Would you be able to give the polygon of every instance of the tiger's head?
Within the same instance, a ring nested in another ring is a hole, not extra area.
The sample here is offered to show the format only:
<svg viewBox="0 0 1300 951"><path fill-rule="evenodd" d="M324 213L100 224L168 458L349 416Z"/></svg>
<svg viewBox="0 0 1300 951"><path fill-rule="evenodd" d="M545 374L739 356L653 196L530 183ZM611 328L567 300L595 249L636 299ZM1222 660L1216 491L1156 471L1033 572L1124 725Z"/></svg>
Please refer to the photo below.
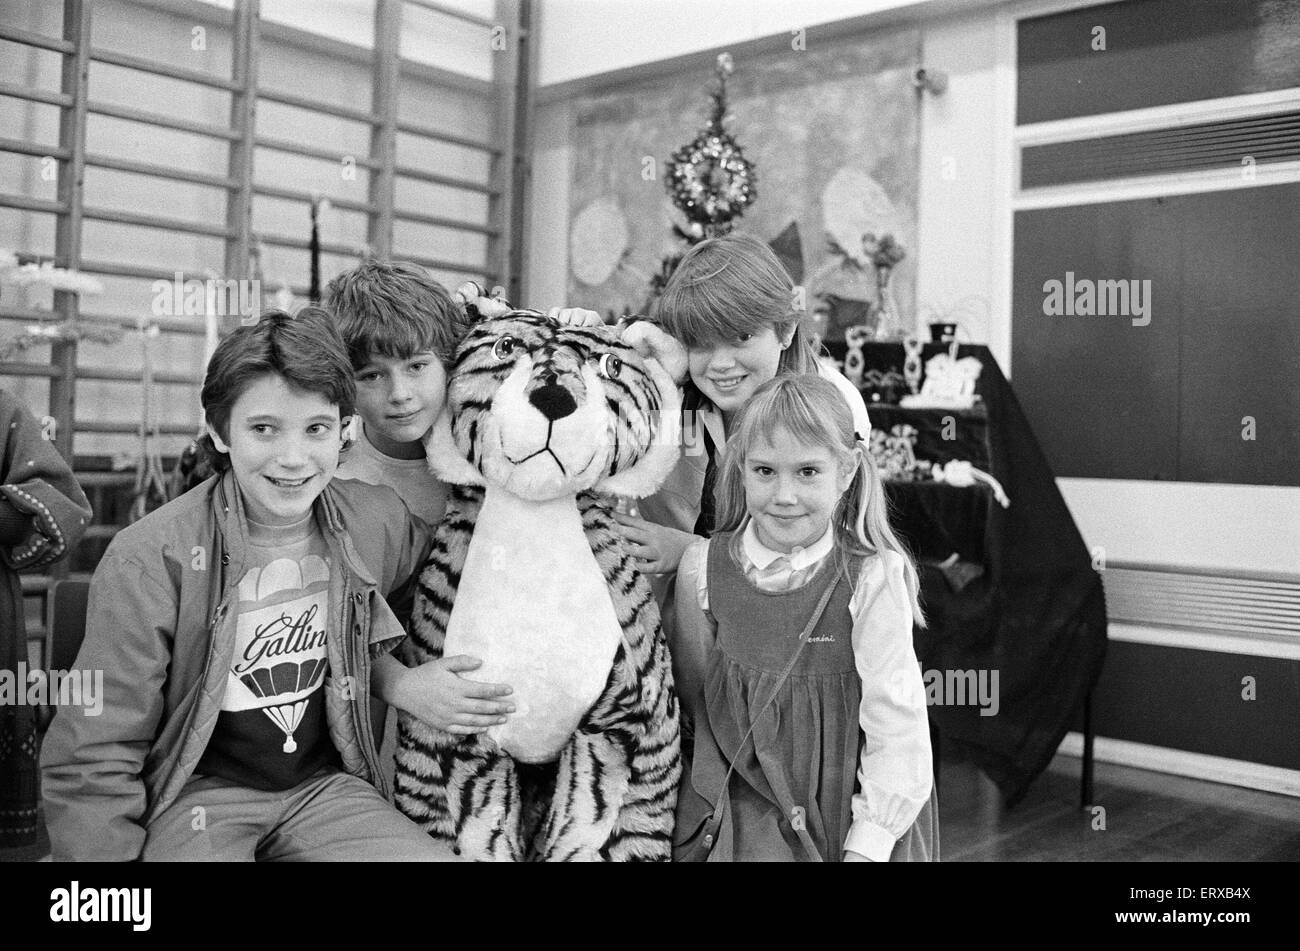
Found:
<svg viewBox="0 0 1300 951"><path fill-rule="evenodd" d="M447 402L426 447L431 467L442 481L459 484L497 485L522 498L541 502L590 489L606 494L638 498L654 492L679 458L680 396L672 376L648 350L621 342L614 328L564 326L535 311L514 310L480 321L461 343L449 375Z"/></svg>

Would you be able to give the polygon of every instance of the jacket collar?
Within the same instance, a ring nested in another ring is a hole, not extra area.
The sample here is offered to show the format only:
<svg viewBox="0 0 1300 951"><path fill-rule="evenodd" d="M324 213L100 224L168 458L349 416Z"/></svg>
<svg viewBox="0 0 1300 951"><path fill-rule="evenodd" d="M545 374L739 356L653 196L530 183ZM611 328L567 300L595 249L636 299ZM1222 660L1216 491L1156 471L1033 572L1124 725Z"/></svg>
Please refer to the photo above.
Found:
<svg viewBox="0 0 1300 951"><path fill-rule="evenodd" d="M249 532L246 511L232 469L228 469L218 479L213 498L215 522L224 552L229 555L228 576L236 579L242 576L244 558L249 546ZM357 554L350 538L345 529L332 479L313 503L313 512L330 548L346 559L349 568L367 585L376 585L376 581L364 562Z"/></svg>

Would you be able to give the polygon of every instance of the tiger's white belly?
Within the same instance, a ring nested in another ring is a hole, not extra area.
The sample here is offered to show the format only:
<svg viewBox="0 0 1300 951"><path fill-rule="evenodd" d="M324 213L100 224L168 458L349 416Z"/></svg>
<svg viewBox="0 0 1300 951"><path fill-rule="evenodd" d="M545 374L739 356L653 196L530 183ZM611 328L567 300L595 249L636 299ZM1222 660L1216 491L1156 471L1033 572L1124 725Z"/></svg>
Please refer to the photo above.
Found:
<svg viewBox="0 0 1300 951"><path fill-rule="evenodd" d="M605 687L622 633L607 584L590 548L575 499L571 496L546 502L525 501L496 486L488 486L467 553L446 634L444 656L467 654L480 658L484 665L466 675L470 680L510 684L516 709L506 723L486 731L509 755L525 763L554 760Z"/></svg>

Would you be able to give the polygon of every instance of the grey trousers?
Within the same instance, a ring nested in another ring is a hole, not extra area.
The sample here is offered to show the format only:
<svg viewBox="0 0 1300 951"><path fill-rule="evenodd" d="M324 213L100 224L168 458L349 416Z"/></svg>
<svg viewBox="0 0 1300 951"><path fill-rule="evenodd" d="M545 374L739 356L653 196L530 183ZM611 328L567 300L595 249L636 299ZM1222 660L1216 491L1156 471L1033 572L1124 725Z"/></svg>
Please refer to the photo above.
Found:
<svg viewBox="0 0 1300 951"><path fill-rule="evenodd" d="M216 777L192 777L176 801L147 825L142 861L459 861L449 845L434 840L386 801L372 785L358 778L331 768L282 793L259 791Z"/></svg>

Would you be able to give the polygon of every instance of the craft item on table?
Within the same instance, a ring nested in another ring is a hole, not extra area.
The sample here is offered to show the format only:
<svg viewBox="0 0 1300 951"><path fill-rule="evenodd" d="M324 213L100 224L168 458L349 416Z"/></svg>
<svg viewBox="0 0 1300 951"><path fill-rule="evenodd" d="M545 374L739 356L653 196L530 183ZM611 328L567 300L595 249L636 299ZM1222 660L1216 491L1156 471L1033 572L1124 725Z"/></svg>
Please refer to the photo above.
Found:
<svg viewBox="0 0 1300 951"><path fill-rule="evenodd" d="M933 466L931 472L933 478L937 481L960 487L972 486L977 482L982 482L990 486L997 501L1004 508L1009 508L1010 501L1003 488L994 476L975 467L969 461L951 460L945 464Z"/></svg>
<svg viewBox="0 0 1300 951"><path fill-rule="evenodd" d="M889 481L910 482L923 480L928 477L932 464L925 460L918 460L915 455L916 429L908 424L896 424L887 434L882 430L873 428L868 449L883 479Z"/></svg>
<svg viewBox="0 0 1300 951"><path fill-rule="evenodd" d="M958 360L954 359L950 351L936 355L926 362L925 378L920 394L904 397L900 403L904 407L917 408L970 409L976 401L975 387L983 366L977 358L970 356Z"/></svg>
<svg viewBox="0 0 1300 951"><path fill-rule="evenodd" d="M905 358L903 374L906 383L912 394L917 394L921 379L922 353L922 343L915 334L909 334L904 340Z"/></svg>
<svg viewBox="0 0 1300 951"><path fill-rule="evenodd" d="M956 340L958 324L953 322L935 322L930 324L931 341L934 343L948 343Z"/></svg>
<svg viewBox="0 0 1300 951"><path fill-rule="evenodd" d="M873 403L895 404L904 391L906 384L903 376L894 368L890 368L887 372L874 369L866 372L863 376L860 388L866 399Z"/></svg>
<svg viewBox="0 0 1300 951"><path fill-rule="evenodd" d="M922 304L918 309L920 322L930 327L930 338L933 343L951 343L961 335L970 342L970 335L966 332L968 327L987 327L989 320L988 299L980 295L968 295L949 305Z"/></svg>
<svg viewBox="0 0 1300 951"><path fill-rule="evenodd" d="M870 328L863 326L849 327L846 331L846 341L848 345L844 365L844 374L855 387L861 385L865 366L865 358L862 347L872 337Z"/></svg>

